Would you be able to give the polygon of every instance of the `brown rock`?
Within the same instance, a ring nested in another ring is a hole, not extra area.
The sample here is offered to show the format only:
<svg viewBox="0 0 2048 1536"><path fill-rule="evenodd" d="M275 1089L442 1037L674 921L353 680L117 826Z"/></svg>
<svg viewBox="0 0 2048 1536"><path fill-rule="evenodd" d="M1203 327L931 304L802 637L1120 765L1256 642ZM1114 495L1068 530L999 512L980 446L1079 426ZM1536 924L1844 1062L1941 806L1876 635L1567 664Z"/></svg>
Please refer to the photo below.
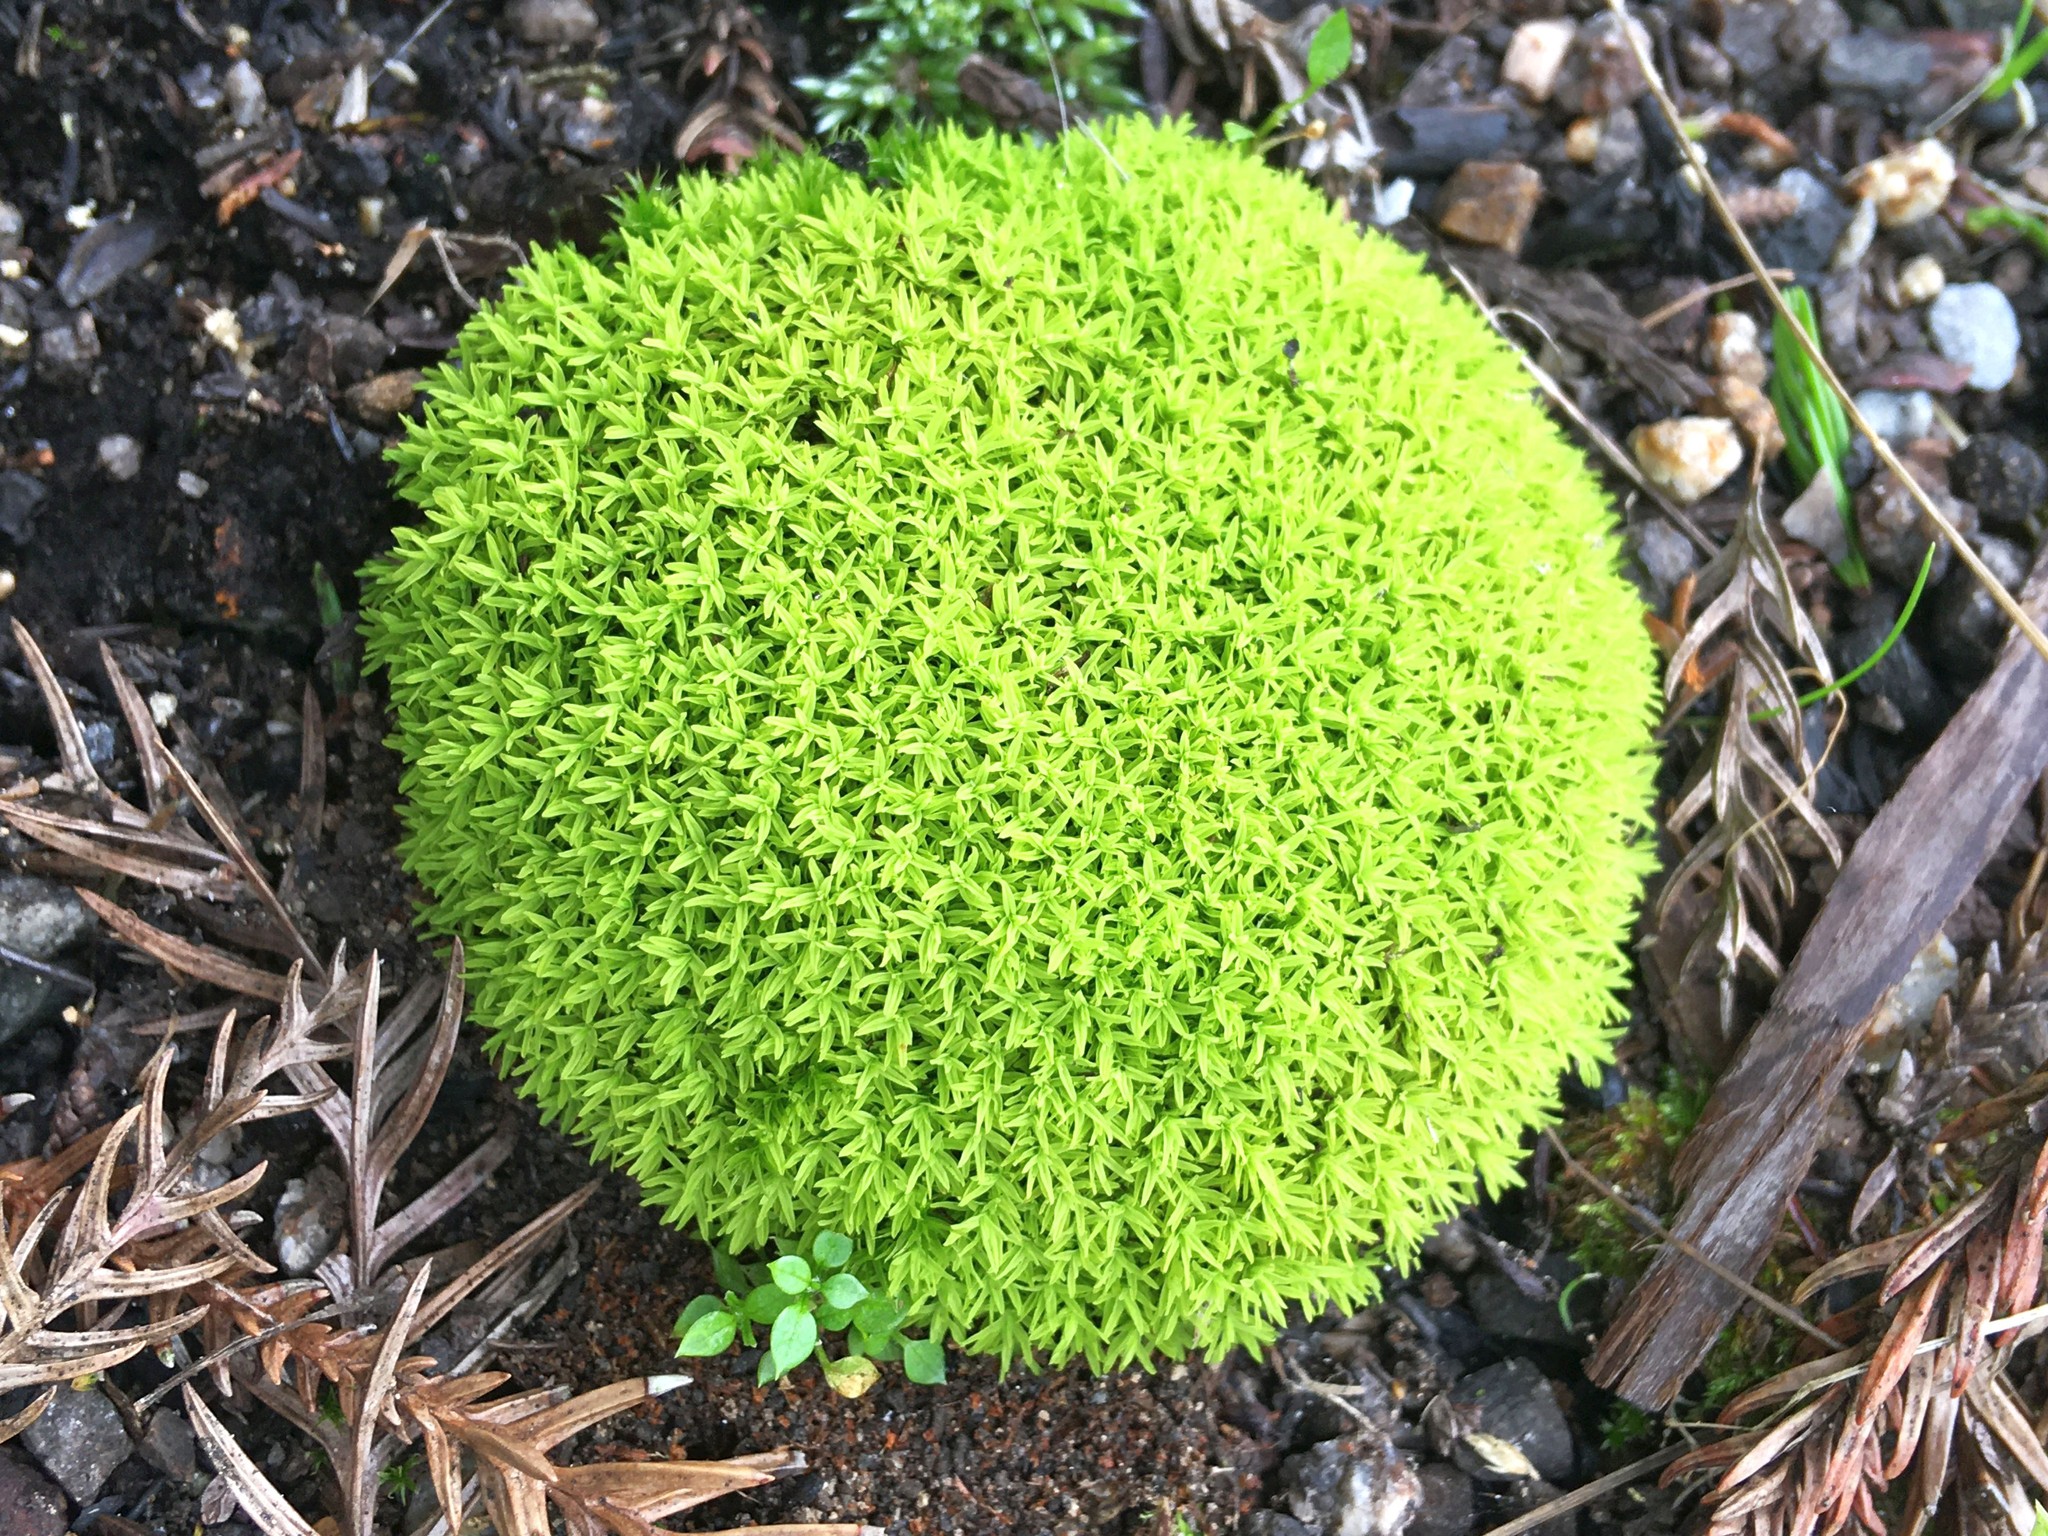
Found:
<svg viewBox="0 0 2048 1536"><path fill-rule="evenodd" d="M1445 233L1474 244L1492 246L1514 255L1519 252L1543 193L1541 175L1531 167L1515 162L1473 161L1460 166L1444 186L1437 202L1437 225Z"/></svg>
<svg viewBox="0 0 2048 1536"><path fill-rule="evenodd" d="M1784 450L1785 439L1773 404L1755 384L1739 376L1728 374L1715 379L1716 401L1763 462L1769 462Z"/></svg>
<svg viewBox="0 0 2048 1536"><path fill-rule="evenodd" d="M379 374L347 388L344 399L350 413L368 424L385 426L411 407L419 392L422 376L418 370L407 369Z"/></svg>

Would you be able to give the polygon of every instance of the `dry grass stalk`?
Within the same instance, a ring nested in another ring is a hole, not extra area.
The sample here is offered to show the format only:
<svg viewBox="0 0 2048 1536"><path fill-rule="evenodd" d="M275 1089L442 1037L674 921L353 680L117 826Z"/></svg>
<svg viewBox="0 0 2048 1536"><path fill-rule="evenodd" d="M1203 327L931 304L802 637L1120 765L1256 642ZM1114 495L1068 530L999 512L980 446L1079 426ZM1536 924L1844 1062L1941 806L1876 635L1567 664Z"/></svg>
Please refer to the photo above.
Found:
<svg viewBox="0 0 2048 1536"><path fill-rule="evenodd" d="M1840 844L1809 796L1817 766L1807 748L1799 691L1780 651L1792 653L1825 684L1831 677L1823 643L1801 605L1764 521L1754 485L1729 542L1685 589L1662 638L1668 651L1664 681L1671 723L1712 693L1718 700L1718 716L1664 822L1684 849L1660 893L1654 917L1667 923L1678 900L1700 884L1714 888L1716 915L1703 924L1683 962L1688 966L1709 949L1717 955L1721 1028L1728 1039L1736 1032L1736 988L1745 962L1774 981L1783 971L1777 952L1778 914L1796 895L1796 878L1772 827L1787 811L1804 824L1831 860L1841 862ZM1693 600L1707 605L1694 617L1685 611ZM1704 826L1687 847L1683 841L1704 818Z"/></svg>

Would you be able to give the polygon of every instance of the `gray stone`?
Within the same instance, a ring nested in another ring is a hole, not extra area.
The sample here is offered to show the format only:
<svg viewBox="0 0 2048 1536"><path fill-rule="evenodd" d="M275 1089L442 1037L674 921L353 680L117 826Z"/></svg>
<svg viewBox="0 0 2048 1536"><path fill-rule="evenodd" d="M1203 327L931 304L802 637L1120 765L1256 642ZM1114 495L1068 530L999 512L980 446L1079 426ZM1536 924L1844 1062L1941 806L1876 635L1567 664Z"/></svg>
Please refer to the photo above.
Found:
<svg viewBox="0 0 2048 1536"><path fill-rule="evenodd" d="M1837 0L1797 0L1790 17L1777 34L1777 46L1786 59L1794 64L1805 65L1817 58L1832 44L1852 31L1852 22Z"/></svg>
<svg viewBox="0 0 2048 1536"><path fill-rule="evenodd" d="M2000 289L1987 281L1948 285L1927 309L1927 325L1937 351L1944 357L1971 370L1970 387L1986 391L2003 389L2015 375L2020 349L2020 332L2011 301Z"/></svg>
<svg viewBox="0 0 2048 1536"><path fill-rule="evenodd" d="M92 932L95 920L73 892L56 883L28 876L0 875L0 945L36 960L51 961ZM55 1017L76 996L58 984L19 967L0 965L0 1042L7 1041L24 1030Z"/></svg>
<svg viewBox="0 0 2048 1536"><path fill-rule="evenodd" d="M1956 494L1975 506L1983 526L2001 531L2026 532L2030 518L2048 501L2048 465L2034 448L2017 438L2001 432L1980 432L1950 460L1951 481Z"/></svg>
<svg viewBox="0 0 2048 1536"><path fill-rule="evenodd" d="M1875 432L1889 443L1897 444L1931 436L1935 425L1934 404L1931 394L1924 390L1883 390L1871 389L1858 392L1854 400Z"/></svg>
<svg viewBox="0 0 2048 1536"><path fill-rule="evenodd" d="M1399 1536L1422 1499L1422 1486L1412 1462L1383 1438L1368 1436L1358 1440L1326 1442L1284 1461L1280 1469L1281 1494L1295 1520L1325 1536Z"/></svg>
<svg viewBox="0 0 2048 1536"><path fill-rule="evenodd" d="M12 1446L0 1446L0 1531L7 1536L63 1536L67 1529L67 1509L62 1492Z"/></svg>
<svg viewBox="0 0 2048 1536"><path fill-rule="evenodd" d="M1777 42L1778 34L1791 18L1792 6L1785 0L1738 0L1724 8L1719 46L1738 78L1751 83L1779 67L1783 61Z"/></svg>
<svg viewBox="0 0 2048 1536"><path fill-rule="evenodd" d="M1934 592L1925 627L1929 652L1957 681L1969 687L1991 670L2010 623L1974 575L1958 561ZM1972 543L1985 564L2009 589L2016 591L2025 581L2029 563L2025 552L2013 542L1993 535L1982 535Z"/></svg>
<svg viewBox="0 0 2048 1536"><path fill-rule="evenodd" d="M47 495L46 489L38 479L24 472L11 470L0 470L0 533L16 543L25 543L30 536L34 514Z"/></svg>
<svg viewBox="0 0 2048 1536"><path fill-rule="evenodd" d="M1495 1338L1523 1342L1567 1345L1575 1342L1566 1329L1554 1300L1527 1294L1496 1268L1486 1268L1471 1275L1466 1282L1466 1301L1474 1319L1485 1334ZM1541 1267L1544 1276L1560 1286L1572 1277L1568 1263L1554 1256Z"/></svg>
<svg viewBox="0 0 2048 1536"><path fill-rule="evenodd" d="M0 198L0 251L20 245L25 231L25 221L18 207Z"/></svg>
<svg viewBox="0 0 2048 1536"><path fill-rule="evenodd" d="M49 383L66 386L80 386L90 381L93 365L102 353L93 316L88 310L79 310L66 319L41 330L36 337L37 368L40 376Z"/></svg>
<svg viewBox="0 0 2048 1536"><path fill-rule="evenodd" d="M1420 1468L1421 1502L1403 1536L1468 1536L1476 1524L1473 1483L1470 1477L1453 1465L1432 1462Z"/></svg>
<svg viewBox="0 0 2048 1536"><path fill-rule="evenodd" d="M248 60L237 60L226 73L223 86L233 121L238 128L251 128L261 121L268 109L263 80Z"/></svg>
<svg viewBox="0 0 2048 1536"><path fill-rule="evenodd" d="M1463 1377L1446 1394L1455 1408L1477 1410L1479 1432L1513 1444L1544 1478L1554 1482L1571 1476L1576 1457L1570 1429L1550 1383L1536 1366L1517 1357Z"/></svg>
<svg viewBox="0 0 2048 1536"><path fill-rule="evenodd" d="M280 1266L291 1276L306 1276L331 1252L341 1237L345 1221L346 1189L340 1176L325 1164L316 1165L306 1177L289 1181L280 1195L274 1213L274 1231Z"/></svg>
<svg viewBox="0 0 2048 1536"><path fill-rule="evenodd" d="M507 12L507 20L518 37L526 43L547 46L570 45L589 41L598 31L599 18L587 0L514 0Z"/></svg>
<svg viewBox="0 0 2048 1536"><path fill-rule="evenodd" d="M132 1448L117 1410L97 1389L78 1390L60 1385L50 1406L21 1436L24 1445L46 1471L78 1505L89 1504L115 1470L127 1459Z"/></svg>
<svg viewBox="0 0 2048 1536"><path fill-rule="evenodd" d="M1635 534L1635 555L1644 572L1662 589L1668 592L1681 579L1697 567L1699 559L1697 552L1688 538L1660 517L1653 517L1644 522Z"/></svg>
<svg viewBox="0 0 2048 1536"><path fill-rule="evenodd" d="M1798 201L1793 215L1756 231L1757 248L1769 264L1788 267L1800 273L1817 273L1825 268L1854 211L1837 197L1832 188L1801 167L1792 167L1780 175L1774 185L1777 191L1789 193Z"/></svg>
<svg viewBox="0 0 2048 1536"><path fill-rule="evenodd" d="M165 1406L152 1415L143 1439L137 1449L145 1461L176 1483L189 1484L197 1474L195 1439L189 1424L181 1412Z"/></svg>
<svg viewBox="0 0 2048 1536"><path fill-rule="evenodd" d="M1934 65L1934 51L1928 43L1865 29L1844 35L1828 44L1822 56L1821 80L1832 94L1881 107L1898 105L1927 83Z"/></svg>

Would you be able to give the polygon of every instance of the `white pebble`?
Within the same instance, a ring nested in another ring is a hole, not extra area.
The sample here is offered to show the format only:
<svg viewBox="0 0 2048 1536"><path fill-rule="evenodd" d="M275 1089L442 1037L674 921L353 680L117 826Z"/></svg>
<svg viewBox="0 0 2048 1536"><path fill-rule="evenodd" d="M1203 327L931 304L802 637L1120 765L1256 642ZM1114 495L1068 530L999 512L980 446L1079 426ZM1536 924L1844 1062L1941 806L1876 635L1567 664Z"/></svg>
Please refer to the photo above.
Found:
<svg viewBox="0 0 2048 1536"><path fill-rule="evenodd" d="M1542 103L1550 97L1559 72L1575 36L1576 24L1568 20L1536 20L1523 23L1516 30L1502 61L1500 77L1503 82L1517 87L1532 103Z"/></svg>
<svg viewBox="0 0 2048 1536"><path fill-rule="evenodd" d="M209 482L194 472L186 470L179 472L176 483L180 492L189 498L198 499L206 495L209 488Z"/></svg>
<svg viewBox="0 0 2048 1536"><path fill-rule="evenodd" d="M1913 307L1930 302L1941 294L1947 282L1940 261L1927 253L1910 258L1899 270L1896 279L1896 291L1901 307Z"/></svg>
<svg viewBox="0 0 2048 1536"><path fill-rule="evenodd" d="M1873 431L1889 443L1898 444L1932 436L1935 428L1934 402L1930 393L1924 390L1901 391L1870 389L1858 392L1854 397L1857 408L1869 422Z"/></svg>
<svg viewBox="0 0 2048 1536"><path fill-rule="evenodd" d="M1733 422L1719 418L1685 416L1637 427L1630 435L1629 446L1648 480L1681 503L1693 503L1722 485L1735 473L1743 458L1741 439Z"/></svg>
<svg viewBox="0 0 2048 1536"><path fill-rule="evenodd" d="M1760 386L1768 375L1768 364L1761 350L1758 325L1752 316L1742 311L1724 311L1710 316L1706 323L1702 351L1702 360L1708 372L1715 376L1732 376Z"/></svg>
<svg viewBox="0 0 2048 1536"><path fill-rule="evenodd" d="M1873 202L1879 224L1888 229L1910 224L1930 215L1942 206L1955 182L1958 167L1950 150L1938 140L1924 139L1906 149L1874 159L1852 171L1843 183L1851 195Z"/></svg>
<svg viewBox="0 0 2048 1536"><path fill-rule="evenodd" d="M239 128L251 128L261 121L268 109L262 78L246 59L239 59L226 73L223 84L234 123Z"/></svg>
<svg viewBox="0 0 2048 1536"><path fill-rule="evenodd" d="M1944 357L1971 370L1969 386L1981 390L1998 390L2010 383L2016 371L2020 348L2020 334L2016 316L2008 297L1990 282L1976 282L1947 286L1928 308L1927 322L1936 350Z"/></svg>
<svg viewBox="0 0 2048 1536"><path fill-rule="evenodd" d="M118 482L133 480L140 472L142 457L140 444L128 434L111 434L98 441L97 454L100 465L110 478Z"/></svg>

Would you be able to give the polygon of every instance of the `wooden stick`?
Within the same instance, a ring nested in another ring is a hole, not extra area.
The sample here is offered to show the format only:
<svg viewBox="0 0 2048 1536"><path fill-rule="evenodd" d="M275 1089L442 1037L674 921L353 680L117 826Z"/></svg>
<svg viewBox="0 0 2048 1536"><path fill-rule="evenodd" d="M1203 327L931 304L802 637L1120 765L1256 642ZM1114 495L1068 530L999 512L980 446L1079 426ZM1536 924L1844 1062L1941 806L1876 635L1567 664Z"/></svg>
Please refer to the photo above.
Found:
<svg viewBox="0 0 2048 1536"><path fill-rule="evenodd" d="M1736 1274L1753 1279L1780 1226L1785 1206L1810 1164L1825 1113L1846 1077L1869 1019L1922 947L1932 939L1998 845L2025 797L2048 765L2048 667L2017 634L2008 638L2001 659L1852 849L1766 1013L1744 1042L1682 1152L1674 1177L1687 1199L1671 1229L1695 1249ZM1673 1248L1661 1252L1602 1341L1587 1375L1643 1408L1660 1408L1671 1400L1732 1317L1742 1298L1737 1290ZM2038 559L2024 593L2029 608L2048 612L2048 555Z"/></svg>

